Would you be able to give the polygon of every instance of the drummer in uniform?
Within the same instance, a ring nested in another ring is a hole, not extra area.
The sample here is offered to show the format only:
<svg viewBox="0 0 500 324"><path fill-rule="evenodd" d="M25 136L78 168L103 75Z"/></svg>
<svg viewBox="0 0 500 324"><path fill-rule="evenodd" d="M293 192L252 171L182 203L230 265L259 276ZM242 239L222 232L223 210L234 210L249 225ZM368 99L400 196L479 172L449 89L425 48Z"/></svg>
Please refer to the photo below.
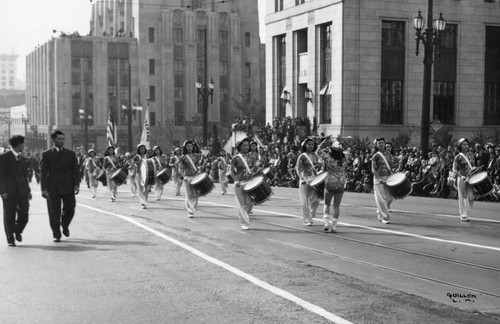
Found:
<svg viewBox="0 0 500 324"><path fill-rule="evenodd" d="M180 194L180 189L182 185L183 181L180 179L179 166L180 159L181 155L181 149L177 147L178 148L175 148L172 156L169 161L169 167L171 168L172 172L172 177L175 195L175 196L179 196Z"/></svg>
<svg viewBox="0 0 500 324"><path fill-rule="evenodd" d="M219 180L221 185L222 195L226 195L228 186L228 181L227 174L229 162L229 158L226 152L222 149L220 152L220 156L216 159L218 172Z"/></svg>
<svg viewBox="0 0 500 324"><path fill-rule="evenodd" d="M104 159L103 163L103 167L106 172L107 187L110 193L110 201L115 203L117 196L117 192L118 184L111 178L114 173L118 170L119 166L119 161L115 154L115 150L113 146L109 146L106 150Z"/></svg>
<svg viewBox="0 0 500 324"><path fill-rule="evenodd" d="M243 189L242 185L253 177L257 169L256 162L251 155L248 154L249 150L249 138L244 138L236 144L236 148L239 153L233 157L231 161L230 174L234 180L234 190L236 205L238 210L238 214L242 230L248 230L250 221L248 213L253 205L251 198Z"/></svg>
<svg viewBox="0 0 500 324"><path fill-rule="evenodd" d="M475 171L474 155L469 150L469 141L465 138L461 138L457 143L457 147L458 153L455 157L453 163L453 174L456 179L456 186L458 193L458 199L460 218L461 222L469 222L468 212L472 209L474 202L474 194L472 186L467 182L468 176L472 171Z"/></svg>
<svg viewBox="0 0 500 324"><path fill-rule="evenodd" d="M394 198L386 185L386 180L392 173L395 162L393 155L386 151L385 140L384 138L377 138L374 142L375 146L374 153L372 157L372 171L374 178L374 184L373 188L374 192L375 202L377 206L377 218L384 224L390 224L390 207L394 199Z"/></svg>
<svg viewBox="0 0 500 324"><path fill-rule="evenodd" d="M313 218L315 218L316 212L319 205L320 199L315 189L309 185L310 181L316 176L322 165L322 161L315 152L317 148L313 138L308 137L301 144L301 153L297 159L296 167L296 171L300 179L299 190L299 195L302 207L303 225L309 226L313 225Z"/></svg>
<svg viewBox="0 0 500 324"><path fill-rule="evenodd" d="M92 198L95 198L97 193L98 181L95 177L95 171L100 168L99 162L96 151L94 149L90 149L88 152L88 156L84 163L84 169L88 177L89 181L89 186L91 190L92 194Z"/></svg>
<svg viewBox="0 0 500 324"><path fill-rule="evenodd" d="M338 141L333 141L332 143L331 137L327 137L318 147L316 152L321 159L323 160L325 169L328 172L325 181L324 204L324 221L325 219L324 231L335 233L337 232L336 228L340 213L340 205L343 197L346 181L347 180L345 168L347 161L342 147ZM330 205L333 198L333 214L330 210ZM323 149L331 143L331 144L328 150Z"/></svg>
<svg viewBox="0 0 500 324"><path fill-rule="evenodd" d="M194 176L200 172L201 157L199 153L195 153L195 147L193 142L187 139L183 144L182 156L180 158L179 162L179 166L181 178L185 183L186 192L185 205L188 212L188 217L190 218L194 217L194 213L196 210L199 196L195 189L191 184Z"/></svg>
<svg viewBox="0 0 500 324"><path fill-rule="evenodd" d="M167 164L165 158L161 149L160 146L155 146L153 149L153 160L154 160L157 167L157 172L161 171L167 167ZM155 178L154 192L156 197L157 202L158 201L160 200L163 193L164 183Z"/></svg>
<svg viewBox="0 0 500 324"><path fill-rule="evenodd" d="M142 209L146 209L148 197L151 185L142 185L142 179L140 169L141 163L148 158L146 146L143 144L139 144L137 147L136 157L134 159L137 171L135 179L136 179L137 190L140 204Z"/></svg>

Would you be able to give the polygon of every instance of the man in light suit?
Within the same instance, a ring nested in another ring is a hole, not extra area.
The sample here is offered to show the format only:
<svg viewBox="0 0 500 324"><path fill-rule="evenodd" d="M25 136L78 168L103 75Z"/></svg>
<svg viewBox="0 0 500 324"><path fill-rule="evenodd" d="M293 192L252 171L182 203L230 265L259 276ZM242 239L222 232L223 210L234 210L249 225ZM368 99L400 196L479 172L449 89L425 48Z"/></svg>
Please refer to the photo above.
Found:
<svg viewBox="0 0 500 324"><path fill-rule="evenodd" d="M76 200L75 195L79 193L79 167L75 152L71 150L64 148L65 136L63 132L56 130L51 136L55 146L43 152L40 163L41 175L41 184L42 196L47 199L47 204L50 226L53 233L54 242L61 242L61 226L62 232L68 238L70 234L69 227L75 213Z"/></svg>
<svg viewBox="0 0 500 324"><path fill-rule="evenodd" d="M18 135L14 135L9 140L12 150L0 155L0 193L3 203L4 227L8 245L11 246L16 246L15 241L22 242L22 233L28 222L29 214L29 201L31 198L30 188L28 182L28 170L21 154L24 148L24 136Z"/></svg>

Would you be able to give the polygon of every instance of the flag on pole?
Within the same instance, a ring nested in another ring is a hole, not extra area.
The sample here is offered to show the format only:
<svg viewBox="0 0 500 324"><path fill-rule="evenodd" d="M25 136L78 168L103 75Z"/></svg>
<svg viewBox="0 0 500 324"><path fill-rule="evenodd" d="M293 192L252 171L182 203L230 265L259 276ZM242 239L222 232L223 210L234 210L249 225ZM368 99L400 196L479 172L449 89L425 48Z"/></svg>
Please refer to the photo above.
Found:
<svg viewBox="0 0 500 324"><path fill-rule="evenodd" d="M117 139L117 131L112 112L112 110L110 110L108 119L107 124L107 136L106 134L108 146L116 147Z"/></svg>
<svg viewBox="0 0 500 324"><path fill-rule="evenodd" d="M148 150L149 148L150 150L150 131L149 124L150 126L149 119L149 107L147 107L145 112L143 128L141 136L141 143L139 144L144 144Z"/></svg>

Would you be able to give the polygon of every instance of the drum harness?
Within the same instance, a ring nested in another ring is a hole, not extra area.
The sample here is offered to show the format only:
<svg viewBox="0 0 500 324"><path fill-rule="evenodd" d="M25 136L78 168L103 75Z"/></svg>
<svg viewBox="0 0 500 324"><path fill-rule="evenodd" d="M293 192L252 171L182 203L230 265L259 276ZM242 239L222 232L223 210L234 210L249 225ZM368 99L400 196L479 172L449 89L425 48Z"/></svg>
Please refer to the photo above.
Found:
<svg viewBox="0 0 500 324"><path fill-rule="evenodd" d="M249 175L252 175L251 169L250 169L248 164L246 160L241 153L238 153L238 155L244 164L246 168Z"/></svg>
<svg viewBox="0 0 500 324"><path fill-rule="evenodd" d="M316 176L317 174L317 173L312 160L307 153L308 152L304 152L300 155L304 155L308 160L311 165L313 171ZM300 156L299 157L300 159Z"/></svg>
<svg viewBox="0 0 500 324"><path fill-rule="evenodd" d="M467 178L471 176L473 173L473 169L472 165L466 155L462 152L460 152L457 156L461 155L464 158L468 165L471 171L470 171L468 176L467 177ZM468 182L468 179L467 180Z"/></svg>
<svg viewBox="0 0 500 324"><path fill-rule="evenodd" d="M198 169L195 165L193 161L189 155L187 154L186 153L186 157L189 161L193 167L196 172L198 171Z"/></svg>
<svg viewBox="0 0 500 324"><path fill-rule="evenodd" d="M380 152L375 153L378 154L380 154L382 158L385 162L387 166L390 173L392 174L392 170L391 167L388 162L385 156L379 151Z"/></svg>
<svg viewBox="0 0 500 324"><path fill-rule="evenodd" d="M111 156L106 156L106 157L111 164L114 170L115 169L116 171L117 167L116 166L110 157Z"/></svg>

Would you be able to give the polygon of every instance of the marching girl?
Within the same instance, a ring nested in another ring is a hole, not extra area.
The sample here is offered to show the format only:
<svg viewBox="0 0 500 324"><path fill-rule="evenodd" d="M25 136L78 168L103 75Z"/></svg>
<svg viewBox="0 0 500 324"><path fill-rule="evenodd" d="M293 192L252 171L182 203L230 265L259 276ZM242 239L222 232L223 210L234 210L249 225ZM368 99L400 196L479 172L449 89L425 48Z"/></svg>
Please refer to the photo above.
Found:
<svg viewBox="0 0 500 324"><path fill-rule="evenodd" d="M456 185L458 193L458 199L460 218L461 222L469 222L468 212L472 209L474 201L474 195L472 186L469 185L467 181L467 177L471 171L475 170L474 166L474 156L469 150L469 141L465 138L461 138L457 143L457 149L459 153L455 157L453 163L453 174L456 179Z"/></svg>
<svg viewBox="0 0 500 324"><path fill-rule="evenodd" d="M386 151L385 140L384 138L378 138L374 141L376 145L372 159L372 169L374 185L373 187L374 191L375 202L377 206L377 218L384 224L390 224L390 207L394 199L392 195L389 191L385 183L390 174L391 176L395 161L394 158L390 153Z"/></svg>
<svg viewBox="0 0 500 324"><path fill-rule="evenodd" d="M142 161L148 159L147 150L145 144L139 144L137 147L137 153L135 158L136 170L138 171L135 178L138 191L137 190L140 204L142 209L146 209L148 197L151 185L142 185L142 179L140 169L139 170Z"/></svg>
<svg viewBox="0 0 500 324"><path fill-rule="evenodd" d="M114 172L118 170L119 161L115 154L114 147L110 146L106 149L104 160L103 163L103 167L106 172L106 177L108 189L110 193L110 201L115 202L117 194L117 189L118 185L115 182L111 177Z"/></svg>
<svg viewBox="0 0 500 324"><path fill-rule="evenodd" d="M162 170L167 167L167 163L165 161L165 157L160 147L156 145L153 149L153 158L158 168L158 172ZM163 193L163 189L164 185L162 182L157 179L156 178L154 187L154 191L156 198L158 202L160 200Z"/></svg>
<svg viewBox="0 0 500 324"><path fill-rule="evenodd" d="M88 152L88 157L85 162L85 169L87 173L92 194L92 198L95 198L97 193L98 181L95 177L94 172L98 169L100 168L99 161L97 157L96 151L92 149L91 148Z"/></svg>
<svg viewBox="0 0 500 324"><path fill-rule="evenodd" d="M128 170L129 183L130 183L131 196L134 197L137 195L137 187L136 180L137 166L135 162L134 161L135 156L133 156L130 152L126 152L125 155L124 167Z"/></svg>
<svg viewBox="0 0 500 324"><path fill-rule="evenodd" d="M236 148L239 153L231 159L230 173L234 180L234 190L236 205L238 210L238 214L242 230L248 230L250 221L248 213L253 205L253 203L250 197L243 189L242 183L251 179L257 170L256 161L248 154L249 148L249 140L245 138L236 144Z"/></svg>
<svg viewBox="0 0 500 324"><path fill-rule="evenodd" d="M179 166L180 159L181 155L181 149L179 148L175 148L174 151L173 155L170 160L169 162L169 166L172 170L172 177L175 195L175 196L179 196L180 194L180 189L182 185L183 182L180 177Z"/></svg>
<svg viewBox="0 0 500 324"><path fill-rule="evenodd" d="M220 152L220 156L216 159L217 164L219 180L221 185L222 195L226 195L228 186L228 179L226 174L228 169L229 161L230 163L229 158L224 149L223 151L223 148Z"/></svg>
<svg viewBox="0 0 500 324"><path fill-rule="evenodd" d="M343 197L346 180L346 173L345 168L347 161L342 147L338 141L332 142L330 136L320 143L316 152L323 161L325 170L328 172L325 180L324 203L324 221L325 219L324 231L328 232L337 233L336 228L340 213L340 205ZM330 205L332 202L333 198L333 214L330 209ZM325 147L330 144L331 144L329 149L325 151Z"/></svg>
<svg viewBox="0 0 500 324"><path fill-rule="evenodd" d="M201 159L200 154L195 153L195 147L193 142L187 139L183 144L182 155L179 162L179 166L181 177L185 183L186 196L185 201L185 205L188 212L188 217L190 218L194 217L194 213L196 209L198 202L199 195L191 184L194 176L199 173Z"/></svg>
<svg viewBox="0 0 500 324"><path fill-rule="evenodd" d="M307 226L313 225L313 219L316 215L316 211L320 201L315 189L309 185L321 168L322 162L316 153L316 145L312 138L306 138L301 145L301 153L297 160L296 167L296 171L300 179L299 190L299 197L301 202L302 208L303 223Z"/></svg>

